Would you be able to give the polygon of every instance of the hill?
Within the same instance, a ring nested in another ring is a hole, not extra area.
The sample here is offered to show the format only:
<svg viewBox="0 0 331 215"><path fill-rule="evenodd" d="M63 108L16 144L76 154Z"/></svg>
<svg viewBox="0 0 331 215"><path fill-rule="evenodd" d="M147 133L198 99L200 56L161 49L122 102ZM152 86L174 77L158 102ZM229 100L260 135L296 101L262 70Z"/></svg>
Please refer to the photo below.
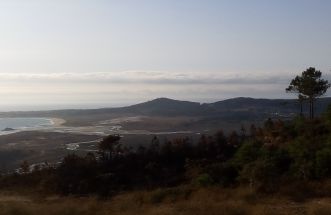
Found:
<svg viewBox="0 0 331 215"><path fill-rule="evenodd" d="M154 130L158 130L158 122L162 123L162 120L171 121L179 120L181 125L176 127L179 129L184 127L191 128L195 128L198 123L200 128L215 126L223 126L218 122L226 123L230 122L236 124L248 121L258 122L263 121L268 118L280 118L284 119L291 118L299 112L300 106L296 99L260 99L239 97L211 103L205 103L201 104L196 102L182 101L165 98L159 98L149 101L125 107L113 108L89 109L76 109L64 110L42 111L16 112L6 112L0 113L0 117L53 117L62 118L67 121L67 125L76 126L86 126L98 124L101 121L130 117L144 117L143 120L147 121ZM331 98L319 98L316 103L316 111L317 115L324 111L331 102ZM308 105L304 105L304 113L308 113ZM149 123L152 119L153 123Z"/></svg>

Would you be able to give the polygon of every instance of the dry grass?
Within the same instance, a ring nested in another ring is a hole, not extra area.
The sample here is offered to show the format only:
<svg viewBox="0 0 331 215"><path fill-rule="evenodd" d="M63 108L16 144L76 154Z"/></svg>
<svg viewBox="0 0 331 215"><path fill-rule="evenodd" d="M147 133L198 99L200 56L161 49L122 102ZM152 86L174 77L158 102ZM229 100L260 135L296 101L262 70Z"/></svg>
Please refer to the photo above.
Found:
<svg viewBox="0 0 331 215"><path fill-rule="evenodd" d="M331 215L331 199L319 199L321 200L316 200L311 202L308 204L307 205L307 210L309 215Z"/></svg>
<svg viewBox="0 0 331 215"><path fill-rule="evenodd" d="M292 214L322 215L331 214L331 199L312 200L307 202L292 202L284 198L282 199L274 197L259 196L249 189L194 188L188 187L178 187L180 188L160 189L152 191L138 191L119 194L111 200L105 201L100 201L93 197L85 198L76 198L70 197L62 198L55 196L46 198L23 196L7 193L0 195L0 215L39 215L43 214L56 215L104 215L109 214L120 215L135 215L139 214L154 215L168 215L172 214L185 215L250 215L254 214L261 215Z"/></svg>

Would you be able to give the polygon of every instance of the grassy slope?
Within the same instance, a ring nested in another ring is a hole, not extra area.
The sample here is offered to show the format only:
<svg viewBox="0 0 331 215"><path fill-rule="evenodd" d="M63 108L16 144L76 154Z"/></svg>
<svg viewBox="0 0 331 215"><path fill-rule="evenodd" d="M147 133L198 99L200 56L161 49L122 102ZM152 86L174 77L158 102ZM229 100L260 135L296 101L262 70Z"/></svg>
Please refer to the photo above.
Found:
<svg viewBox="0 0 331 215"><path fill-rule="evenodd" d="M162 215L171 214L193 215L218 214L230 215L261 214L317 214L321 215L326 214L330 214L331 208L331 199L327 198L319 199L311 199L304 202L295 202L283 197L273 196L259 196L248 189L223 189L215 187L207 188L196 188L182 187L177 188L148 191L136 191L123 193L116 196L111 200L104 201L98 200L92 197L81 198L65 197L67 198L51 197L33 197L18 195L7 193L0 194L0 213L5 215L14 214L35 215L33 214L67 215L90 215L94 214L98 215L113 214L129 215L144 214Z"/></svg>

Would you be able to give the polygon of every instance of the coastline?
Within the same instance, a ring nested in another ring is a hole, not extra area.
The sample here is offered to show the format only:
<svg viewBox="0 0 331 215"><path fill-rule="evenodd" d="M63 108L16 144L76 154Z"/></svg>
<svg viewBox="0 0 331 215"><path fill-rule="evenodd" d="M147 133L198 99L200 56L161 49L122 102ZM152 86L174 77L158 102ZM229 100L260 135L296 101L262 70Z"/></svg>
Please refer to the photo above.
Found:
<svg viewBox="0 0 331 215"><path fill-rule="evenodd" d="M65 120L61 118L42 118L48 120L49 124L45 125L40 125L33 127L35 126L29 127L24 127L16 128L12 130L8 131L5 131L0 129L0 136L12 134L17 133L24 131L28 131L43 130L49 128L49 126L54 127L61 127L65 122L66 124L66 120Z"/></svg>
<svg viewBox="0 0 331 215"><path fill-rule="evenodd" d="M61 118L50 118L52 125L53 126L62 126L65 122L66 124L66 120L65 120Z"/></svg>

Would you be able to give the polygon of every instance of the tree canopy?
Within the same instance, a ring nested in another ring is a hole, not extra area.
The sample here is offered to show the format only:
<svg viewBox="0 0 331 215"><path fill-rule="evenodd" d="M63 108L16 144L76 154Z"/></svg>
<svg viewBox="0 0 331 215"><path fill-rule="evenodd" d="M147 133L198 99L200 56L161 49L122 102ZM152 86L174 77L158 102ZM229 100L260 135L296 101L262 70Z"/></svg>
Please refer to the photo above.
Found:
<svg viewBox="0 0 331 215"><path fill-rule="evenodd" d="M322 74L321 72L312 67L311 67L306 70L302 72L301 76L296 76L295 78L291 80L290 85L286 88L286 92L299 94L298 95L298 97L301 104L304 100L308 100L309 101L310 109L310 118L314 118L314 103L316 99L317 98L325 94L330 86L330 85L327 80L325 80L321 78Z"/></svg>

